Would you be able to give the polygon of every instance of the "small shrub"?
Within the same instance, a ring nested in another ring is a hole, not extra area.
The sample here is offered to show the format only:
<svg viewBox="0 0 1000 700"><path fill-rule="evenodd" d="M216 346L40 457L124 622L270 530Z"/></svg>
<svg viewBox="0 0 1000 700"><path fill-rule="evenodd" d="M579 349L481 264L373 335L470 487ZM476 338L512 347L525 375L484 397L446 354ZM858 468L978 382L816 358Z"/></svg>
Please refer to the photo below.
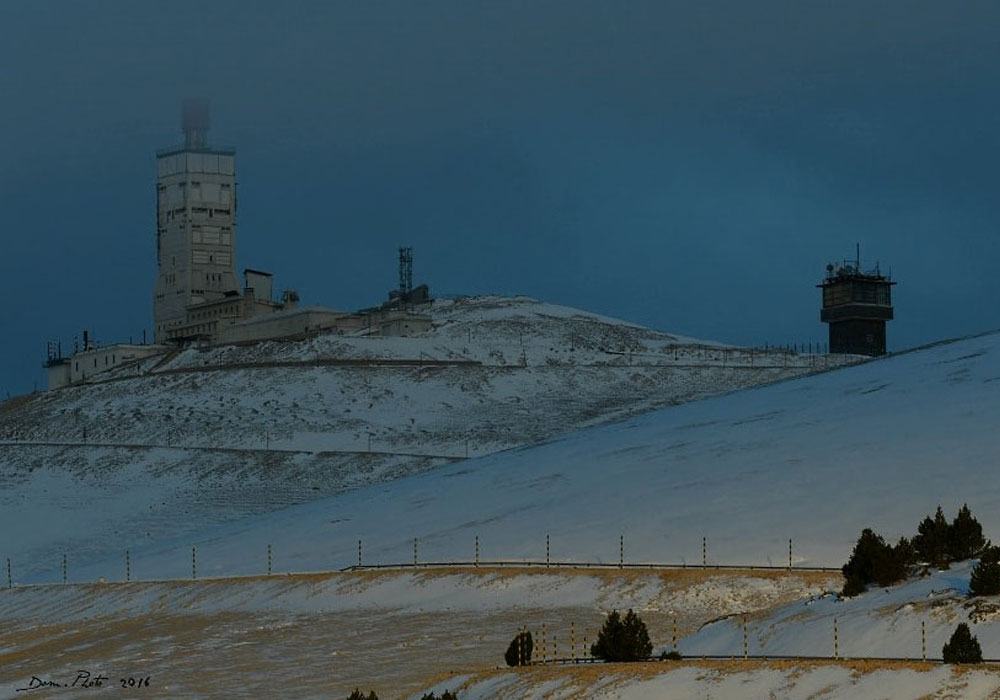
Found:
<svg viewBox="0 0 1000 700"><path fill-rule="evenodd" d="M682 660L682 656L679 652L675 650L668 652L664 650L661 654L659 658L662 661Z"/></svg>
<svg viewBox="0 0 1000 700"><path fill-rule="evenodd" d="M645 624L630 608L623 620L615 610L610 613L598 635L598 640L591 646L591 652L594 657L610 662L628 662L648 659L652 652L652 647Z"/></svg>
<svg viewBox="0 0 1000 700"><path fill-rule="evenodd" d="M976 637L972 635L966 623L960 623L952 635L948 643L943 646L942 653L944 662L953 664L982 663L982 653L981 648Z"/></svg>
<svg viewBox="0 0 1000 700"><path fill-rule="evenodd" d="M446 690L440 697L433 693L428 693L422 696L421 700L457 700L457 694L451 692Z"/></svg>
<svg viewBox="0 0 1000 700"><path fill-rule="evenodd" d="M373 690L367 696L358 689L357 688L348 696L347 700L379 700L376 694Z"/></svg>
<svg viewBox="0 0 1000 700"><path fill-rule="evenodd" d="M990 561L980 560L972 570L969 589L972 596L983 596L1000 594L1000 564L995 561Z"/></svg>
<svg viewBox="0 0 1000 700"><path fill-rule="evenodd" d="M520 631L510 643L505 654L505 660L508 666L512 667L526 665L530 664L533 650L533 642L531 633L528 631Z"/></svg>

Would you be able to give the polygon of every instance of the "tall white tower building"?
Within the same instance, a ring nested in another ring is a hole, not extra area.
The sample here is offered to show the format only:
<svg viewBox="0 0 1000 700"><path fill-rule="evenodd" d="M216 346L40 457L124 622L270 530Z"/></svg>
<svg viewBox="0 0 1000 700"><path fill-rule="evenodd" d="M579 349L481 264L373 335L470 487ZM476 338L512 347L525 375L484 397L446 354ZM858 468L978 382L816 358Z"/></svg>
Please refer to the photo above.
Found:
<svg viewBox="0 0 1000 700"><path fill-rule="evenodd" d="M182 112L183 145L157 152L157 248L158 274L154 289L154 335L156 343L167 340L170 329L184 325L187 319L187 307L240 294L235 268L236 205L235 151L208 146L209 117L208 104L203 100L184 100Z"/></svg>

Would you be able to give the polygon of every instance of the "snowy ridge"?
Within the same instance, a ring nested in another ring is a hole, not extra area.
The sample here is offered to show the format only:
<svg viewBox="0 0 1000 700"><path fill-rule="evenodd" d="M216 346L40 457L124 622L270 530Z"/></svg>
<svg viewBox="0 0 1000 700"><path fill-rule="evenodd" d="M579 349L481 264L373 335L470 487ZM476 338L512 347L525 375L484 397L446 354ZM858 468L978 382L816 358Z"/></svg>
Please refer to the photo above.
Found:
<svg viewBox="0 0 1000 700"><path fill-rule="evenodd" d="M567 667L557 669L534 669L524 672L497 672L480 676L457 675L427 688L440 694L447 690L459 693L461 700L521 700L525 698L545 698L549 700L686 700L693 698L710 698L714 700L815 700L819 698L850 698L854 700L923 700L927 698L961 698L965 700L984 700L995 697L1000 685L995 669L954 669L950 667L881 667L862 664L799 665L776 662L770 664L710 663L637 665L614 669ZM406 700L420 700L422 692L407 696Z"/></svg>
<svg viewBox="0 0 1000 700"><path fill-rule="evenodd" d="M185 547L196 544L218 574L253 573L241 552L259 552L270 542L301 571L356 564L358 539L364 540L366 564L412 561L413 537L419 537L422 561L470 560L474 536L479 536L484 559L544 558L546 533L550 535L554 560L617 562L620 533L628 562L661 561L700 563L702 537L708 538L708 563L781 565L788 560L788 540L793 538L795 563L832 566L843 564L862 526L872 526L892 541L909 532L914 521L941 503L949 511L967 501L988 533L1000 532L1000 486L984 479L1000 450L1000 435L988 428L1000 420L1000 336L995 334L815 376L680 405L616 424L579 431L544 443L447 466L375 487L367 487L203 532L201 537L139 553L153 577L183 575ZM81 581L104 574L96 566L80 571Z"/></svg>
<svg viewBox="0 0 1000 700"><path fill-rule="evenodd" d="M479 298L437 301L417 309L433 318L434 330L415 338L348 337L330 334L283 341L188 350L117 369L116 379L47 393L0 411L0 526L11 527L38 520L25 537L0 540L0 550L14 558L21 576L51 568L52 560L68 549L88 560L177 538L194 539L202 528L443 466L455 461L531 444L580 427L605 423L683 401L815 371L850 359L751 351L704 343L529 299ZM457 362L453 365L402 366L378 363L390 360ZM362 359L371 364L343 366L329 363Z"/></svg>

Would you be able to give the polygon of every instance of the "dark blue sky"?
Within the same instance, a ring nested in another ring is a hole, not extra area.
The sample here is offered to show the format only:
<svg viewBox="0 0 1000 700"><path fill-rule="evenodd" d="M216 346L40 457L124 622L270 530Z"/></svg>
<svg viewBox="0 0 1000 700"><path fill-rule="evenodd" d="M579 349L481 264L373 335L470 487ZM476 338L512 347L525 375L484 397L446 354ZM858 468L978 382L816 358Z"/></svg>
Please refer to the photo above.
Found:
<svg viewBox="0 0 1000 700"><path fill-rule="evenodd" d="M668 2L515 1L175 2L4 2L0 9L0 132L4 137L0 190L0 294L0 396L44 386L41 364L47 339L70 341L86 327L102 341L137 339L151 324L151 291L155 273L154 150L179 142L179 100L192 94L211 98L214 143L236 146L239 189L238 264L272 270L278 288L297 287L305 302L352 309L378 302L396 282L396 246L415 248L415 279L440 294L526 294L693 336L747 344L821 340L817 284L828 261L849 256L859 240L864 261L893 267L897 318L888 329L892 350L1000 326L997 174L1000 53L1000 6L995 2Z"/></svg>

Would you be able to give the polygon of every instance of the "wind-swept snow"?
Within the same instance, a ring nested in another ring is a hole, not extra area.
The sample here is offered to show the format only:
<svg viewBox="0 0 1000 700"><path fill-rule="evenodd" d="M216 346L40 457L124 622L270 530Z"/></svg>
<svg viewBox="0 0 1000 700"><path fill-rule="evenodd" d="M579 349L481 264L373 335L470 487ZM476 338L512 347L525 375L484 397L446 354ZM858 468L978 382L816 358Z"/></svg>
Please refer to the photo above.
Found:
<svg viewBox="0 0 1000 700"><path fill-rule="evenodd" d="M914 523L940 503L951 513L966 501L989 533L1000 531L1000 483L990 478L1000 446L1000 434L991 429L1000 419L1000 336L995 334L943 345L834 372L677 406L613 425L587 429L535 446L501 453L204 531L200 537L139 552L143 577L183 576L190 544L198 544L208 574L259 572L244 553L262 551L268 542L280 553L283 567L301 570L356 564L358 539L363 540L365 563L412 561L415 536L421 561L472 560L475 535L480 537L483 558L544 558L547 533L554 560L617 562L620 535L624 535L627 562L701 562L702 536L707 538L709 563L786 565L790 537L797 564L840 566L862 527L871 526L891 540L911 533ZM117 559L79 568L83 580L117 569Z"/></svg>
<svg viewBox="0 0 1000 700"><path fill-rule="evenodd" d="M460 460L537 442L580 427L610 422L685 400L807 373L849 359L746 350L702 343L530 299L481 298L437 301L421 308L435 323L432 331L413 338L354 337L329 334L292 340L188 350L94 376L94 384L68 388L0 408L0 525L7 536L0 535L0 555L12 555L18 577L41 572L68 552L76 573L81 563L164 542L165 538L197 539L202 528L439 467Z"/></svg>

